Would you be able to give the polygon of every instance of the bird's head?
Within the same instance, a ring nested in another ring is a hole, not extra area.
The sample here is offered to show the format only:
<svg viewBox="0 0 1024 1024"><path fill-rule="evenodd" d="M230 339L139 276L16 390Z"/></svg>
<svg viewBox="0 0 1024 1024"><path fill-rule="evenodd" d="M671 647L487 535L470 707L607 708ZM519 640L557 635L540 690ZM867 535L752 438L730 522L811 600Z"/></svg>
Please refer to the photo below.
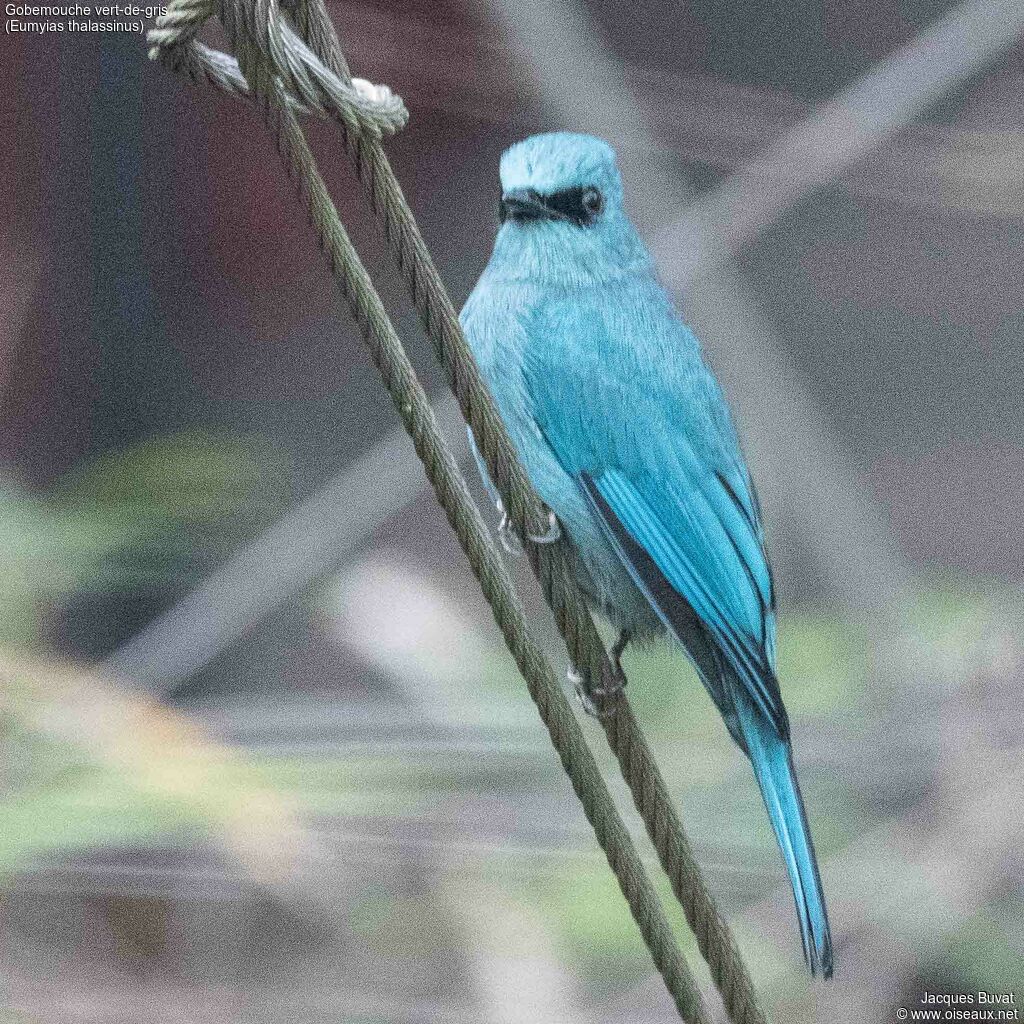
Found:
<svg viewBox="0 0 1024 1024"><path fill-rule="evenodd" d="M501 226L494 256L513 276L546 277L559 274L573 278L601 278L646 260L646 253L623 209L622 185L613 149L604 141L591 136L568 133L553 133L530 137L507 150L500 161L501 196L499 211Z"/></svg>

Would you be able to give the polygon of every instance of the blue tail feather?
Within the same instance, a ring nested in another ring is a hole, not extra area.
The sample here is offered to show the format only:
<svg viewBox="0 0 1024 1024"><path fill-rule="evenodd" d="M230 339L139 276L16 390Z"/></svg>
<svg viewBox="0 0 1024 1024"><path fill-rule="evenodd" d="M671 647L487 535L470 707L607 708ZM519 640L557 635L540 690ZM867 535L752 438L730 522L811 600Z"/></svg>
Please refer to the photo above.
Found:
<svg viewBox="0 0 1024 1024"><path fill-rule="evenodd" d="M828 919L815 853L793 764L789 742L779 737L767 723L741 711L743 730L756 777L791 880L805 957L812 974L831 978L833 967L832 943Z"/></svg>

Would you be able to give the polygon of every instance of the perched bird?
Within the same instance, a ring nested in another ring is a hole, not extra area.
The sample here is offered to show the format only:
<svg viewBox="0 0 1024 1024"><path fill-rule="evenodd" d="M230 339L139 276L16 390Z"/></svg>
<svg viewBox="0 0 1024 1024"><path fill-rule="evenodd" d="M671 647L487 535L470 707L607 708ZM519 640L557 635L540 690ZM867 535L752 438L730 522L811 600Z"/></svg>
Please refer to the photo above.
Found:
<svg viewBox="0 0 1024 1024"><path fill-rule="evenodd" d="M563 530L578 580L593 607L616 627L615 666L627 642L669 635L687 652L733 738L751 762L792 883L804 952L812 974L832 975L832 946L821 882L792 758L789 723L775 672L775 596L756 496L721 389L702 358L701 347L656 279L649 254L623 209L622 187L613 149L600 139L578 134L558 133L530 137L504 152L501 161L500 226L490 261L461 313L462 326L520 458L537 492L555 516L547 541Z"/></svg>

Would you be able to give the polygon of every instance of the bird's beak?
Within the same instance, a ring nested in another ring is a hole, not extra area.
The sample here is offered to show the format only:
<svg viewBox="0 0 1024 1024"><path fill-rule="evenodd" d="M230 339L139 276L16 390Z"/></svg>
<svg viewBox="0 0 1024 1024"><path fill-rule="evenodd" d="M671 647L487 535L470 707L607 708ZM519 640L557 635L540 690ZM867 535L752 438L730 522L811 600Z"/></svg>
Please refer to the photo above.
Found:
<svg viewBox="0 0 1024 1024"><path fill-rule="evenodd" d="M518 222L524 222L552 218L552 212L545 205L540 195L534 189L513 189L503 194L499 207L499 218L502 224L508 219Z"/></svg>

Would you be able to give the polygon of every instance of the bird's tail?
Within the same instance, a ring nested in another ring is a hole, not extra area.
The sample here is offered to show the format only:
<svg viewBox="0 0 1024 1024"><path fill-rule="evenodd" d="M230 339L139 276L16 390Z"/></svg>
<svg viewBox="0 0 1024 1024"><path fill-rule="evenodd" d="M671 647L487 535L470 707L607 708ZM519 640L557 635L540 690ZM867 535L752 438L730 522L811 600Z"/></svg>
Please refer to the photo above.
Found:
<svg viewBox="0 0 1024 1024"><path fill-rule="evenodd" d="M743 730L756 777L791 880L805 957L812 974L830 978L833 970L832 944L826 907L814 849L792 760L790 742L778 735L770 724L760 719L751 707L751 713L740 716L744 726Z"/></svg>

